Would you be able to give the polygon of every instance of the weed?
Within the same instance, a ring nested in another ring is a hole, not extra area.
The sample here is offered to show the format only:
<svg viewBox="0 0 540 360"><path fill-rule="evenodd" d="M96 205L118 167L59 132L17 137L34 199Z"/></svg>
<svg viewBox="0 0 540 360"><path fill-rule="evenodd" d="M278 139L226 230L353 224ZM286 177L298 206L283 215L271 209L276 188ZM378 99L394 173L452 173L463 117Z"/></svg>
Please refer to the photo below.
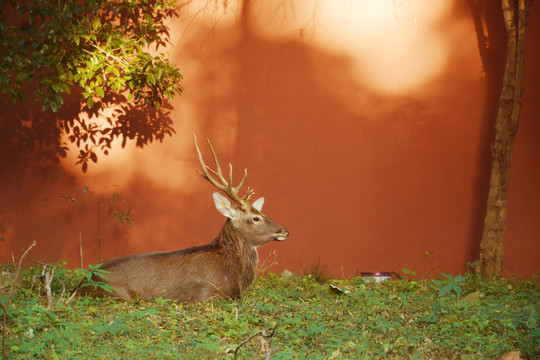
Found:
<svg viewBox="0 0 540 360"><path fill-rule="evenodd" d="M442 280L434 280L433 282L435 286L439 293L439 297L443 297L449 295L455 298L459 297L463 290L462 286L463 287L466 281L466 279L461 275L454 277L451 275L445 274L441 274Z"/></svg>
<svg viewBox="0 0 540 360"><path fill-rule="evenodd" d="M85 275L85 280L83 284L80 285L83 287L88 287L90 286L94 288L100 288L108 292L115 290L114 287L107 283L98 280L94 280L94 278L100 278L106 281L106 275L110 273L110 272L101 268L102 264L99 264L94 266L90 264L88 270Z"/></svg>
<svg viewBox="0 0 540 360"><path fill-rule="evenodd" d="M143 359L232 359L231 349L235 350L239 359L262 359L269 355L273 359L369 359L373 358L448 359L498 359L507 351L518 350L525 359L539 358L538 344L540 340L538 306L540 295L538 282L534 280L499 280L485 283L473 274L453 276L445 275L434 281L417 277L367 285L361 277L345 280L328 280L323 286L310 275L285 279L273 273L260 278L241 300L220 299L194 304L185 304L161 298L149 303L143 301L121 302L106 298L78 297L68 305L63 302L48 310L46 300L36 291L30 293L24 286L30 286L32 277L39 269L21 270L21 279L7 317L9 334L6 349L10 359L44 358L89 359L120 358ZM56 272L66 284L75 284L82 274L78 271L65 270L59 265ZM349 291L347 295L329 290L329 283ZM97 275L101 269L97 266L90 271ZM59 288L53 288L53 296L58 297ZM1 300L4 305L7 298L3 294ZM264 338L272 328L272 336Z"/></svg>
<svg viewBox="0 0 540 360"><path fill-rule="evenodd" d="M317 263L312 264L307 266L309 267L308 268L303 270L304 275L305 275L316 281L318 283L322 285L332 278L330 274L328 274L328 272L327 265L322 265L320 258L319 258Z"/></svg>

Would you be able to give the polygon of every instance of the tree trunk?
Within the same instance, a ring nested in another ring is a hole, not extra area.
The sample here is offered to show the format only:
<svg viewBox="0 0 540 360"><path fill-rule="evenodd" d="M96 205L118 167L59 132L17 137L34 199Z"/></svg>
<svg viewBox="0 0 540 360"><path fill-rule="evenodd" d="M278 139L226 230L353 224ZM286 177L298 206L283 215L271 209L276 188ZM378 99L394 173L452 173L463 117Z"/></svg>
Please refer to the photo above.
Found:
<svg viewBox="0 0 540 360"><path fill-rule="evenodd" d="M480 258L477 270L484 279L491 279L502 275L504 259L504 236L506 225L508 191L510 175L511 160L515 136L517 132L519 122L524 73L524 57L526 29L530 6L533 0L502 0L502 6L506 29L508 46L506 70L504 76L499 108L495 126L495 137L492 150L492 165L488 200L482 240L480 246Z"/></svg>

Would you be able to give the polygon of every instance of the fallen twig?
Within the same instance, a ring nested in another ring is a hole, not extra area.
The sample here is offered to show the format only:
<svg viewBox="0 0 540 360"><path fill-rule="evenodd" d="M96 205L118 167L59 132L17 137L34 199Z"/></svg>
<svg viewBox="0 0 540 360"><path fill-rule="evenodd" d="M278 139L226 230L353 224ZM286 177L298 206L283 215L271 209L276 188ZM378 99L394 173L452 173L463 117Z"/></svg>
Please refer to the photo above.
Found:
<svg viewBox="0 0 540 360"><path fill-rule="evenodd" d="M78 285L77 285L75 289L74 288L73 292L66 302L66 305L70 303L75 296L76 296L77 292L80 288L80 284Z"/></svg>
<svg viewBox="0 0 540 360"><path fill-rule="evenodd" d="M261 335L266 338L269 338L273 336L277 325L273 327L269 333L268 334L265 330L261 330L255 333L250 336L245 340L239 344L236 348L227 350L227 353L234 353L234 357L236 360L237 356L238 350L256 336ZM270 356L278 350L280 348L271 348L273 349L269 349L266 353L266 359L270 359Z"/></svg>
<svg viewBox="0 0 540 360"><path fill-rule="evenodd" d="M265 360L269 360L273 354L277 353L280 349L280 347L274 347L269 349L268 349L265 354Z"/></svg>
<svg viewBox="0 0 540 360"><path fill-rule="evenodd" d="M261 350L261 351L265 353L265 360L269 360L273 354L274 354L279 351L280 347L276 347L270 348L270 343L269 341L264 339L265 338L260 338Z"/></svg>

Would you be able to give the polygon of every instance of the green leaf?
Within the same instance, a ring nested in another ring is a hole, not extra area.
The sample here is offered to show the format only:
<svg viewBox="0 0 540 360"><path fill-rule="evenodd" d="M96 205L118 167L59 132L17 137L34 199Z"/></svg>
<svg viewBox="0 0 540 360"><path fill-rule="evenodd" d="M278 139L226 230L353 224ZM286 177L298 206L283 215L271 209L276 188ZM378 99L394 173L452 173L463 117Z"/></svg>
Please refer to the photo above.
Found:
<svg viewBox="0 0 540 360"><path fill-rule="evenodd" d="M139 320L145 317L147 314L154 315L157 313L157 310L153 308L143 310L134 312L128 314L128 316L132 317L137 320Z"/></svg>
<svg viewBox="0 0 540 360"><path fill-rule="evenodd" d="M92 26L93 30L97 30L101 25L101 21L99 17L95 17L92 22Z"/></svg>
<svg viewBox="0 0 540 360"><path fill-rule="evenodd" d="M474 292L469 294L462 299L461 298L458 302L459 305L463 305L468 303L473 304L478 304L480 300L481 293L479 292Z"/></svg>
<svg viewBox="0 0 540 360"><path fill-rule="evenodd" d="M104 91L102 87L97 87L95 90L96 94L100 97L103 98L104 96Z"/></svg>
<svg viewBox="0 0 540 360"><path fill-rule="evenodd" d="M439 292L439 296L444 296L451 291L452 291L453 287L452 283L441 288Z"/></svg>
<svg viewBox="0 0 540 360"><path fill-rule="evenodd" d="M87 100L87 105L90 110L93 106L94 102L93 97L88 97Z"/></svg>

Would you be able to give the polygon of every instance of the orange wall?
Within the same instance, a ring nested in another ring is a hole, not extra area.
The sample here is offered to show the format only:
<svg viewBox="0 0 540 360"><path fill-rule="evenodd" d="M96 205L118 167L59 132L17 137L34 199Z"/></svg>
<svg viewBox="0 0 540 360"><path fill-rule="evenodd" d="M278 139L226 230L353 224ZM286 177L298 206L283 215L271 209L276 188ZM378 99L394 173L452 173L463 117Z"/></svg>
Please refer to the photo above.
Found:
<svg viewBox="0 0 540 360"><path fill-rule="evenodd" d="M38 242L32 257L51 262L66 258L70 266L79 267L79 238L83 241L84 265L97 262L97 201L101 198L101 230L104 258L142 251L173 250L206 243L217 234L224 220L213 207L210 185L194 172L198 165L192 142L192 131L201 139L210 137L223 163L232 162L238 180L245 166L250 170L247 183L266 199L265 213L292 231L288 241L268 245L258 250L269 271L306 271L318 262L336 277L366 271L399 271L405 267L421 273L462 272L465 264L477 258L489 172L487 137L492 126L482 120L486 91L472 23L465 10L451 7L430 29L445 43L445 61L440 71L404 91L380 91L360 61L347 52L321 45L316 37L327 28L321 25L309 34L288 32L287 24L272 30L259 25L271 22L268 12L261 8L250 13L251 25L239 15L232 20L214 23L202 15L173 23L171 57L179 64L185 79L186 93L172 102L176 136L141 150L131 146L103 157L84 175L71 158L62 161L62 169L52 181L26 175L20 182L3 185L0 215L0 235L6 239L0 246L0 261L7 262L21 254L34 238ZM530 23L522 117L513 160L506 245L505 271L525 276L540 272L540 169L540 124L538 96L540 89L540 7L534 3ZM120 209L131 209L135 221L128 226L110 218L106 204L114 191L123 197L115 206ZM79 186L90 186L92 194L83 200ZM63 195L74 195L79 202L66 201ZM20 113L24 106L6 108ZM402 72L412 71L404 61ZM384 56L373 63L386 61Z"/></svg>

